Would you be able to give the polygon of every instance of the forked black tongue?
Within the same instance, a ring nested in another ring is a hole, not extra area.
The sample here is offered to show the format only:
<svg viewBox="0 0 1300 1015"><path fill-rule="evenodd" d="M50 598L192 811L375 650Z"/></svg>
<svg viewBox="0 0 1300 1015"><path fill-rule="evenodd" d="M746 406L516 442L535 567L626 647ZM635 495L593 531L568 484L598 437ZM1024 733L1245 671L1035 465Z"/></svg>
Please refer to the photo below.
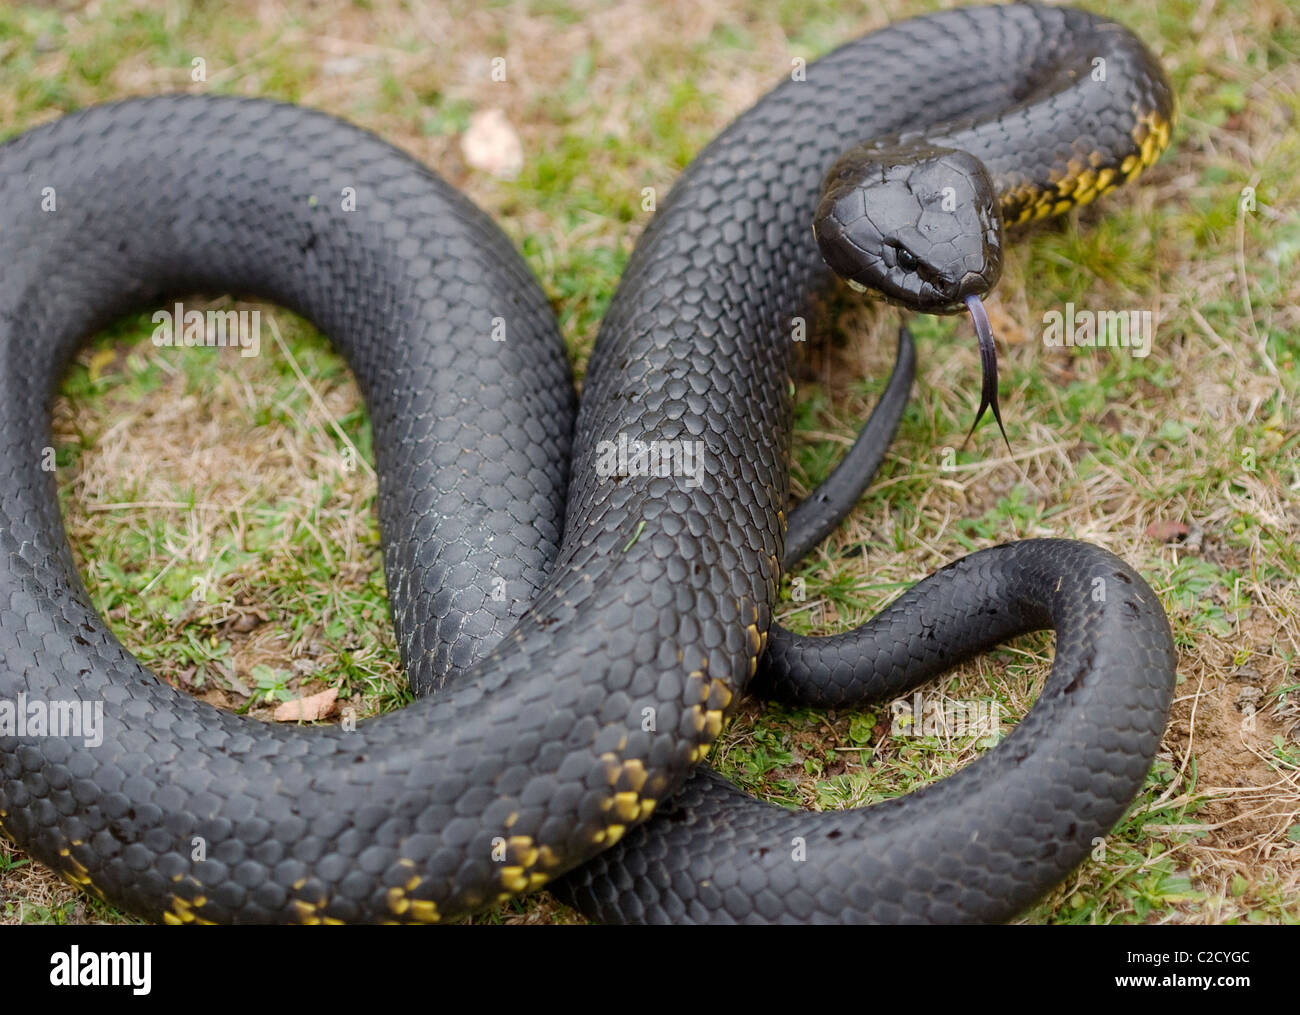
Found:
<svg viewBox="0 0 1300 1015"><path fill-rule="evenodd" d="M971 315L978 340L981 358L982 374L981 402L974 422L962 447L968 442L987 410L991 410L1010 452L1011 448L1000 413L998 401L997 357L994 339L987 313L979 296L973 294L965 297L965 303Z"/></svg>

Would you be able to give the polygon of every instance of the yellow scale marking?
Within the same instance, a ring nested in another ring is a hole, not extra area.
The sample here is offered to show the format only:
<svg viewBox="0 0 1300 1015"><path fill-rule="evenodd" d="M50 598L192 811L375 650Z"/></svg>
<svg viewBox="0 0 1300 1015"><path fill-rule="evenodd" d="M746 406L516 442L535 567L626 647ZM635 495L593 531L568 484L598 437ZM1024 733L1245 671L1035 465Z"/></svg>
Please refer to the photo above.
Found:
<svg viewBox="0 0 1300 1015"><path fill-rule="evenodd" d="M1138 116L1130 133L1136 149L1125 156L1117 166L1102 167L1104 153L1096 151L1089 153L1087 168L1077 159L1069 160L1064 173L1054 169L1049 175L1049 185L1042 187L1026 184L1008 190L1003 196L1002 206L1006 220L1014 225L1062 213L1073 207L1085 205L1112 190L1122 182L1131 181L1156 162L1170 142L1173 122L1154 110Z"/></svg>

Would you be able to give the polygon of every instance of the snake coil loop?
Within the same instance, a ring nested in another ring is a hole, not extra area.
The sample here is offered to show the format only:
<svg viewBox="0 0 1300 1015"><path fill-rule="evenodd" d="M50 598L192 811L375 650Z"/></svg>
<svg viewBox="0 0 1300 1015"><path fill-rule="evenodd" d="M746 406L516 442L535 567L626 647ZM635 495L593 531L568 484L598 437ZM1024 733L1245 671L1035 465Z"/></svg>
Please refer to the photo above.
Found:
<svg viewBox="0 0 1300 1015"><path fill-rule="evenodd" d="M1165 724L1173 679L1173 645L1157 598L1133 571L1106 552L1057 541L1012 544L955 563L899 601L872 635L801 647L771 635L790 683L826 664L830 677L815 692L830 701L858 679L865 645L893 688L1017 629L1053 624L1057 657L1044 697L1012 737L950 781L858 813L794 815L742 797L707 774L689 778L768 647L785 538L791 429L789 320L828 276L810 228L825 171L846 144L991 113L1034 130L1029 151L975 151L1009 190L999 212L1010 222L1090 199L1152 162L1168 135L1168 88L1145 49L1115 24L1077 11L1016 5L945 12L882 29L827 56L744 114L688 167L639 242L603 324L576 419L566 356L545 296L500 229L434 174L372 135L319 113L265 101L184 95L132 100L70 114L0 145L0 701L102 702L105 718L101 745L0 726L0 827L24 849L90 892L147 918L172 922L437 922L570 875L560 889L599 917L623 920L989 920L1006 918L1061 877L1118 818L1141 784ZM119 643L93 608L62 528L52 475L40 469L58 377L87 335L116 316L198 290L269 298L312 320L345 356L370 407L386 575L404 666L426 699L348 730L271 727L214 710L155 678ZM601 448L650 439L700 453L698 475L599 474ZM1108 87L1033 93L1042 70L1101 52L1108 58ZM355 188L354 212L315 197ZM44 187L58 191L57 214L39 210ZM488 594L499 577L513 589L506 604ZM1102 603L1084 594L1100 579L1113 591ZM507 321L508 341L491 341L496 318ZM791 860L791 837L805 838L806 856Z"/></svg>

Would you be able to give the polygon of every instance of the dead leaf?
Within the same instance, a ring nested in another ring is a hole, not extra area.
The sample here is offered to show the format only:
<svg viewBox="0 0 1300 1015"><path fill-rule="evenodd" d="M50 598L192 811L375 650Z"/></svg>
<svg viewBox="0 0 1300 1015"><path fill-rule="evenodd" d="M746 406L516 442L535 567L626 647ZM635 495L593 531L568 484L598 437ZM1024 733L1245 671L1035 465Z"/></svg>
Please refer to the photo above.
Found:
<svg viewBox="0 0 1300 1015"><path fill-rule="evenodd" d="M241 613L233 622L229 624L229 630L234 632L243 633L248 633L254 630L264 621L254 613Z"/></svg>
<svg viewBox="0 0 1300 1015"><path fill-rule="evenodd" d="M1146 528L1145 534L1149 537L1165 543L1176 541L1187 535L1189 528L1185 523L1168 520L1154 522Z"/></svg>
<svg viewBox="0 0 1300 1015"><path fill-rule="evenodd" d="M468 128L462 138L462 150L467 163L474 168L482 170L502 179L514 179L523 167L523 154L522 145L517 134L501 109L485 109L471 115Z"/></svg>
<svg viewBox="0 0 1300 1015"><path fill-rule="evenodd" d="M273 720L283 722L314 721L326 718L334 712L337 703L338 689L332 688L316 694L281 704L273 711Z"/></svg>

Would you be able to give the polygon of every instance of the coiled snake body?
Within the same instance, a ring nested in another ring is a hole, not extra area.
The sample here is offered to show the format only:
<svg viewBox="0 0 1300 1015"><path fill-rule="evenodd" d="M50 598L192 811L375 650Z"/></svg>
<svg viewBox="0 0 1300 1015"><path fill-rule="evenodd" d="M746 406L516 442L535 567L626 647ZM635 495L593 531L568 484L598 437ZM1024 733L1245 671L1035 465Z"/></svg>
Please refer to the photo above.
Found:
<svg viewBox="0 0 1300 1015"><path fill-rule="evenodd" d="M551 882L586 861L559 889L597 917L627 920L999 920L1014 914L1078 862L1140 787L1165 724L1175 664L1167 624L1152 590L1118 558L1083 544L1041 540L986 550L951 566L905 595L866 632L806 642L773 629L789 483L791 320L828 276L810 227L823 175L842 150L864 139L983 117L1011 147L1028 130L1033 158L1001 181L1018 218L1088 199L1154 160L1168 135L1170 94L1148 53L1117 25L1074 11L1018 6L953 11L889 27L830 54L745 113L691 164L644 232L601 329L576 422L565 353L544 295L500 230L431 172L367 133L316 112L252 99L170 96L95 107L18 136L0 155L0 701L103 701L103 744L0 730L0 827L22 847L90 891L147 918L177 922L441 920ZM116 641L92 607L63 532L51 474L41 470L53 393L64 365L92 330L119 315L192 291L232 292L272 299L311 319L347 358L371 412L390 602L405 665L423 700L349 730L271 727L217 711L154 678ZM712 775L689 777L773 640L764 682L788 696L845 701L868 683L894 692L1006 636L1042 625L1057 629L1056 662L1040 702L999 748L932 789L859 812L797 815L744 798ZM602 441L695 442L703 464L697 475L600 475ZM1089 85L1094 56L1106 61L1105 81ZM355 211L333 198L353 187Z"/></svg>

